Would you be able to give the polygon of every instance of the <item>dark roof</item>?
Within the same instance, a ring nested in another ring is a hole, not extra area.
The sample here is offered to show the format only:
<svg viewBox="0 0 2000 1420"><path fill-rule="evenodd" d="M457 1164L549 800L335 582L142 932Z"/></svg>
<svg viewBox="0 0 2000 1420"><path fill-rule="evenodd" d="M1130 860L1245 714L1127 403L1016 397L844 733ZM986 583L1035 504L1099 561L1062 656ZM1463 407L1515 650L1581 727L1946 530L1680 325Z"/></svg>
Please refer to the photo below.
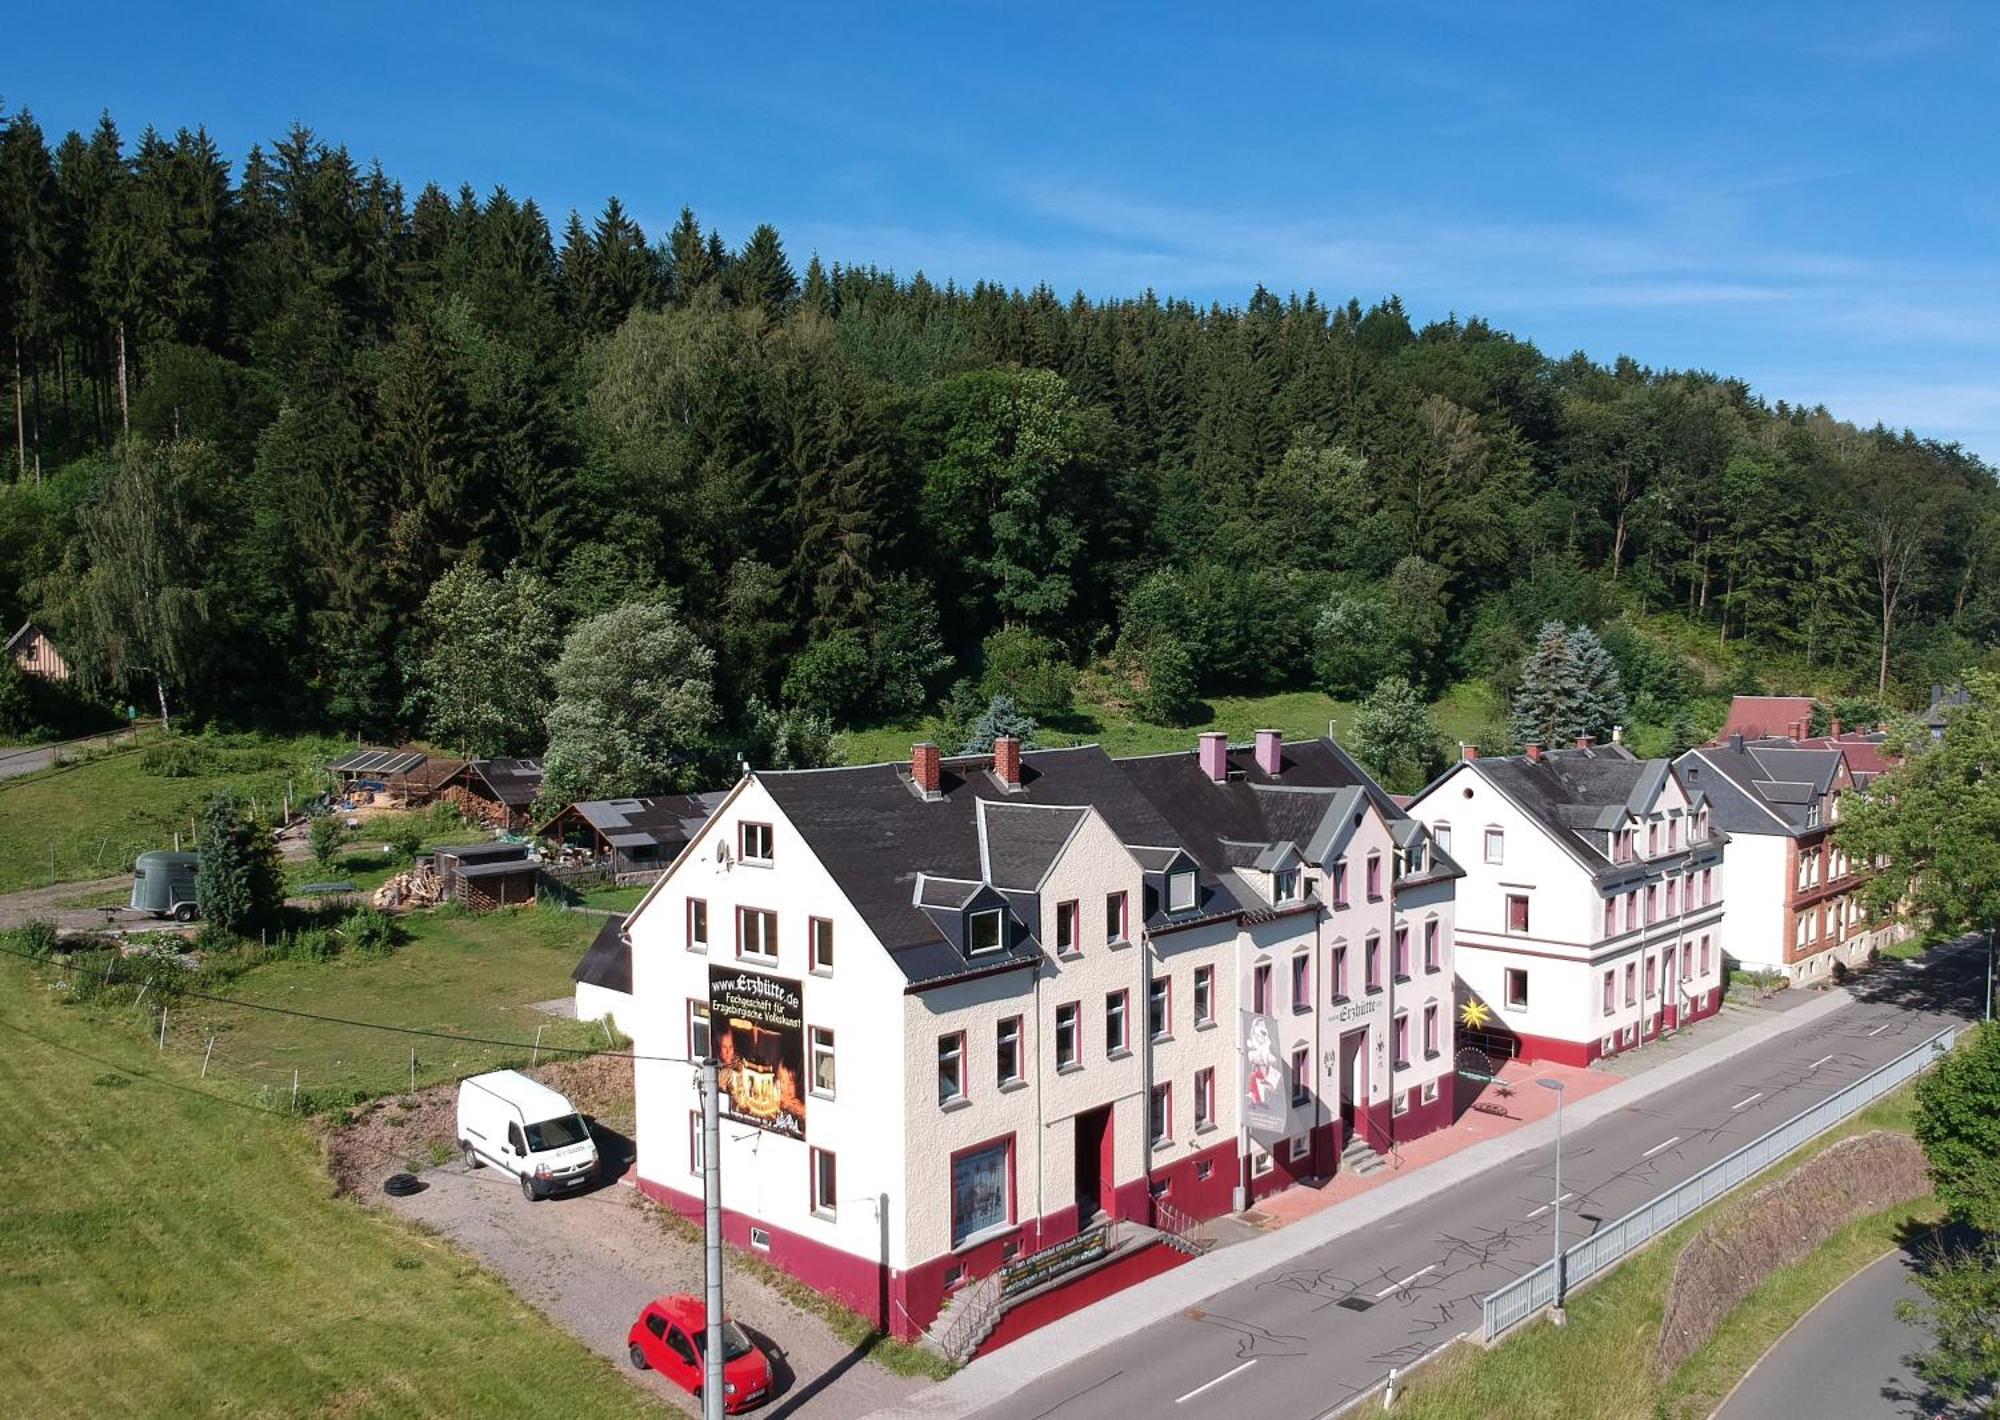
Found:
<svg viewBox="0 0 2000 1420"><path fill-rule="evenodd" d="M30 620L23 623L18 630L9 637L0 651L12 652L33 633L46 639L46 633L42 632L35 622Z"/></svg>
<svg viewBox="0 0 2000 1420"><path fill-rule="evenodd" d="M1019 804L1094 808L1120 840L1131 847L1184 848L1171 826L1097 745L1022 753L1022 786L1011 792L993 777L990 757L959 757L942 762L940 797L928 802L912 790L908 764L894 763L804 771L760 771L757 777L911 982L983 973L990 959L970 960L941 936L939 926L916 900L919 876L986 882L979 834L982 802L1001 807L988 824L1004 824L1000 854L1005 875L1019 879L1035 872L1055 820L1035 820L1014 811ZM1207 908L1220 888L1210 880L1202 906Z"/></svg>
<svg viewBox="0 0 2000 1420"><path fill-rule="evenodd" d="M443 845L434 850L436 858L452 858L462 865L524 861L528 855L527 845L496 840L454 845Z"/></svg>
<svg viewBox="0 0 2000 1420"><path fill-rule="evenodd" d="M1608 832L1633 815L1643 815L1657 797L1672 769L1665 759L1640 760L1620 743L1587 748L1543 751L1538 762L1524 755L1483 757L1466 761L1470 768L1493 785L1593 873L1617 867L1610 858Z"/></svg>
<svg viewBox="0 0 2000 1420"><path fill-rule="evenodd" d="M1246 906L1259 902L1258 894L1234 874L1241 868L1272 869L1285 859L1284 847L1294 847L1308 860L1319 861L1347 834L1370 801L1391 825L1415 827L1406 814L1333 740L1321 739L1282 745L1278 776L1265 773L1249 748L1231 748L1227 754L1228 782L1216 784L1201 767L1196 750L1116 760L1118 767L1163 814L1206 869L1222 878ZM1437 855L1436 874L1458 876L1461 870L1444 855ZM1396 841L1407 844L1408 830Z"/></svg>
<svg viewBox="0 0 2000 1420"><path fill-rule="evenodd" d="M1000 888L1034 890L1040 883L1085 816L1086 809L979 800L985 879Z"/></svg>
<svg viewBox="0 0 2000 1420"><path fill-rule="evenodd" d="M628 994L632 991L631 947L624 933L625 917L617 915L607 916L586 953L572 973L574 981Z"/></svg>
<svg viewBox="0 0 2000 1420"><path fill-rule="evenodd" d="M649 842L676 853L691 840L726 797L726 790L711 793L574 802L563 812L573 812L615 847L627 848ZM545 835L554 824L554 817L536 831Z"/></svg>
<svg viewBox="0 0 2000 1420"><path fill-rule="evenodd" d="M506 859L488 859L468 862L461 860L455 876L464 879L507 878L539 873L540 865L530 860L519 858Z"/></svg>
<svg viewBox="0 0 2000 1420"><path fill-rule="evenodd" d="M499 758L470 761L464 768L468 774L478 776L488 787L498 802L511 807L525 807L533 802L540 790L543 777L542 761L534 758Z"/></svg>
<svg viewBox="0 0 2000 1420"><path fill-rule="evenodd" d="M361 749L331 763L326 767L334 773L373 778L383 778L406 774L426 761L426 754L414 751L375 749Z"/></svg>
<svg viewBox="0 0 2000 1420"><path fill-rule="evenodd" d="M1843 751L1831 748L1802 748L1789 739L1728 743L1692 749L1678 761L1689 788L1707 792L1712 802L1712 821L1729 833L1780 834L1793 836L1824 825L1808 823L1807 809L1831 789L1843 762Z"/></svg>

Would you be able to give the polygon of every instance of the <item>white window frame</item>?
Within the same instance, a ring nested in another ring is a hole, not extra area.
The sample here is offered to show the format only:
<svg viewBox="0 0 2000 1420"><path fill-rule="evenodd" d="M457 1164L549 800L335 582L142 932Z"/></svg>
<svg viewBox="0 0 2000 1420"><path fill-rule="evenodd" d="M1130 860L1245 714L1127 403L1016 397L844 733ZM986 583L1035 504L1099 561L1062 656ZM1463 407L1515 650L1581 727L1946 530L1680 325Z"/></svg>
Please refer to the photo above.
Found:
<svg viewBox="0 0 2000 1420"><path fill-rule="evenodd" d="M837 1157L833 1152L813 1145L809 1150L809 1209L815 1217L830 1220L837 1218L837 1196L838 1174Z"/></svg>
<svg viewBox="0 0 2000 1420"><path fill-rule="evenodd" d="M1197 966L1194 971L1193 1000L1195 1024L1197 1028L1214 1025L1214 969L1212 965Z"/></svg>
<svg viewBox="0 0 2000 1420"><path fill-rule="evenodd" d="M1529 1009L1530 996L1528 970L1522 967L1505 967L1503 971L1503 1008L1512 1011L1524 1011ZM1520 988L1518 1000L1513 989L1517 981Z"/></svg>
<svg viewBox="0 0 2000 1420"><path fill-rule="evenodd" d="M1021 1083L1024 1079L1023 1041L1024 1021L1022 1016L1016 1015L1001 1019L996 1024L996 1085L1003 1089ZM1006 1064L1010 1047L1013 1061L1012 1073L1007 1073Z"/></svg>
<svg viewBox="0 0 2000 1420"><path fill-rule="evenodd" d="M1484 831L1483 841L1484 863L1497 865L1504 864L1505 838L1504 828L1489 826Z"/></svg>
<svg viewBox="0 0 2000 1420"><path fill-rule="evenodd" d="M967 955L985 955L1001 951L1005 949L1004 911L997 907L973 912L969 916L967 935ZM978 944L981 925L989 920L993 925L994 940L991 945L982 946Z"/></svg>
<svg viewBox="0 0 2000 1420"><path fill-rule="evenodd" d="M737 956L742 959L771 963L777 962L779 957L778 915L774 910L739 904L737 908ZM759 946L769 950L752 950L750 943L752 934L748 931L749 924L754 920L760 923L760 930L756 935L760 940Z"/></svg>
<svg viewBox="0 0 2000 1420"><path fill-rule="evenodd" d="M1058 1073L1082 1068L1080 1004L1076 1002L1065 1002L1055 1006L1053 1040L1054 1056ZM1069 1046L1066 1060L1063 1042L1065 1028L1065 1013L1068 1013Z"/></svg>
<svg viewBox="0 0 2000 1420"><path fill-rule="evenodd" d="M809 969L816 974L827 975L832 974L834 957L833 945L833 922L828 918L813 916L808 918L808 947Z"/></svg>
<svg viewBox="0 0 2000 1420"><path fill-rule="evenodd" d="M1192 910L1197 903L1196 873L1191 870L1178 870L1168 875L1168 906L1170 912L1177 913Z"/></svg>
<svg viewBox="0 0 2000 1420"><path fill-rule="evenodd" d="M809 1029L809 1093L815 1097L830 1100L836 1098L837 1080L837 1066L834 1032L829 1028L814 1026ZM819 1065L823 1056L826 1060L829 1075L833 1078L833 1085L821 1085Z"/></svg>
<svg viewBox="0 0 2000 1420"><path fill-rule="evenodd" d="M743 820L738 823L738 853L740 861L751 865L768 866L774 862L774 835L772 825L766 822Z"/></svg>
<svg viewBox="0 0 2000 1420"><path fill-rule="evenodd" d="M966 1037L962 1030L941 1034L937 1039L938 1103L940 1107L950 1107L966 1102L969 1098L968 1094Z"/></svg>

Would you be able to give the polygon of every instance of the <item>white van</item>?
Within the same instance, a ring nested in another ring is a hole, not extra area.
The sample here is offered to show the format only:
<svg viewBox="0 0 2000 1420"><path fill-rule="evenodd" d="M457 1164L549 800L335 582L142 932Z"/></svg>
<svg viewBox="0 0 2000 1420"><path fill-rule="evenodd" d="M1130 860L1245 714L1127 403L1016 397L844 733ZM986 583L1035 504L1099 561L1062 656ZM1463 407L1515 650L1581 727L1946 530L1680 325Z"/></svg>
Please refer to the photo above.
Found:
<svg viewBox="0 0 2000 1420"><path fill-rule="evenodd" d="M587 1125L564 1096L518 1072L507 1069L461 1080L457 1110L457 1131L460 1149L469 1168L486 1162L517 1176L523 1194L529 1201L582 1187L596 1177L599 1158Z"/></svg>

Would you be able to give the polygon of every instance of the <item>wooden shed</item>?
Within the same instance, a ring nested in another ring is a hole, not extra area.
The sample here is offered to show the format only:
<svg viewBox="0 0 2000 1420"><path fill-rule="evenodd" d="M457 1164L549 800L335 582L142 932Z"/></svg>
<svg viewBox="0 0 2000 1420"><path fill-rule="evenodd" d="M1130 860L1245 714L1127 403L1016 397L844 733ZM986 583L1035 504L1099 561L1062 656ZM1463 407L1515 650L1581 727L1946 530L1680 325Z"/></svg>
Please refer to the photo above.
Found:
<svg viewBox="0 0 2000 1420"><path fill-rule="evenodd" d="M530 858L527 845L519 843L487 842L436 848L434 856L443 898L460 902L477 911L532 902L540 886L541 865Z"/></svg>
<svg viewBox="0 0 2000 1420"><path fill-rule="evenodd" d="M570 851L563 856L572 859L579 854L609 873L618 884L650 882L664 872L726 796L721 791L703 794L575 802L536 829L537 836Z"/></svg>
<svg viewBox="0 0 2000 1420"><path fill-rule="evenodd" d="M489 807L491 812L484 816L497 827L520 829L527 826L530 809L541 788L543 773L542 761L535 758L471 759L436 784L434 794L450 798L450 790L459 790Z"/></svg>
<svg viewBox="0 0 2000 1420"><path fill-rule="evenodd" d="M72 678L72 670L66 660L57 650L44 631L32 621L27 621L6 641L5 650L26 674L53 683L64 683Z"/></svg>

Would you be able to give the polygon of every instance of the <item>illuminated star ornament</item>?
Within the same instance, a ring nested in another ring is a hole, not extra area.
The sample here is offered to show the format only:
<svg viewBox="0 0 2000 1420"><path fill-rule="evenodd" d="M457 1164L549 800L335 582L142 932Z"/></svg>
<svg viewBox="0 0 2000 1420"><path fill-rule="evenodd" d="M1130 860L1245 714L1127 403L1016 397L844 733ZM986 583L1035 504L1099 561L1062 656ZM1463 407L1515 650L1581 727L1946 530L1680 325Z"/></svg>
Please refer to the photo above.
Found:
<svg viewBox="0 0 2000 1420"><path fill-rule="evenodd" d="M1460 1017L1461 1023L1469 1028L1478 1029L1484 1027L1490 1019L1490 1012L1483 1002L1476 1000L1469 1000L1462 1006Z"/></svg>

